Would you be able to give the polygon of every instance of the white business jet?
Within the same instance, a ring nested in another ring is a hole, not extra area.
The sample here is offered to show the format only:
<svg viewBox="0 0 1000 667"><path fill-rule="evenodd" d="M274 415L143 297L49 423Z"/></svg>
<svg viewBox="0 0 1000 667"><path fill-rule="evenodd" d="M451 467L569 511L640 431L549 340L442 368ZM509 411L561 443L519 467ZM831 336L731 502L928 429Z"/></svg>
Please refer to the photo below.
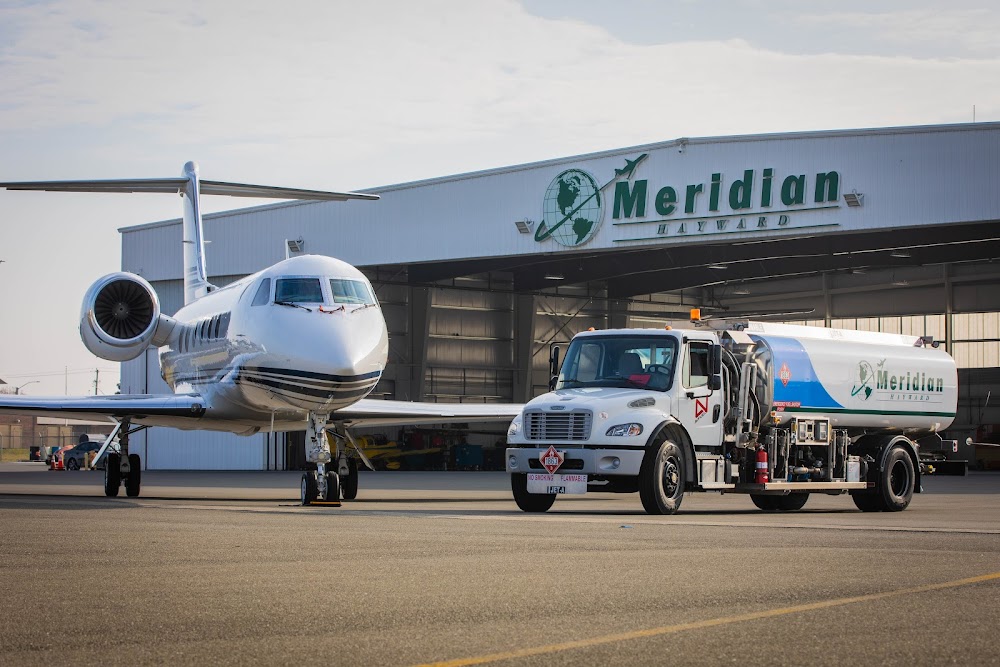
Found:
<svg viewBox="0 0 1000 667"><path fill-rule="evenodd" d="M356 498L358 483L358 459L372 467L350 433L350 427L424 423L510 421L523 406L510 404L443 404L366 399L385 369L388 350L387 326L369 280L357 268L334 258L312 255L292 257L220 289L207 281L200 194L336 201L378 199L378 195L314 191L200 180L197 164L188 162L180 178L120 180L0 183L5 189L77 192L141 192L180 193L183 203L184 307L171 317L161 313L158 297L147 280L128 272L111 273L95 282L84 296L79 330L86 348L101 359L119 362L135 359L151 346L159 348L161 374L174 394L59 397L0 396L0 412L90 419L102 414L117 424L97 456L109 449L105 471L105 494L116 497L123 484L128 496L139 496L141 469L139 455L129 452L129 436L150 426L225 431L247 436L262 431L306 431L306 458L317 468L302 475L301 503Z"/></svg>

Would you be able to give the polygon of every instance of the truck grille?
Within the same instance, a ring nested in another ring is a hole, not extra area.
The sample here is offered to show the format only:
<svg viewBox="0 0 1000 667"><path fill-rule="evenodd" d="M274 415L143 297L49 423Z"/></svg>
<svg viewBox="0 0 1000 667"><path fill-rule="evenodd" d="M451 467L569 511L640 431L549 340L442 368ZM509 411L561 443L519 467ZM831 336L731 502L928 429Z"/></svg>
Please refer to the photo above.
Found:
<svg viewBox="0 0 1000 667"><path fill-rule="evenodd" d="M525 436L527 440L546 440L563 442L589 440L592 421L592 412L588 411L556 412L530 411L526 413Z"/></svg>

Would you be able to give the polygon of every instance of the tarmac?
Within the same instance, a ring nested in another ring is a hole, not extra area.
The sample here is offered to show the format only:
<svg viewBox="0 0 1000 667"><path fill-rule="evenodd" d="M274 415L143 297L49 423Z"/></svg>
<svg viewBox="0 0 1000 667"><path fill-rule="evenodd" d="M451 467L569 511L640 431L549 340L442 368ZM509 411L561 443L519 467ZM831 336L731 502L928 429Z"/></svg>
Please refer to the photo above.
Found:
<svg viewBox="0 0 1000 667"><path fill-rule="evenodd" d="M1000 665L1000 618L1000 473L972 473L966 477L924 477L924 490L903 513L861 513L846 496L812 496L803 511L783 514L760 513L744 495L687 494L678 515L646 516L635 494L562 497L547 514L523 514L511 500L507 475L498 472L362 472L358 499L337 508L297 506L299 472L144 472L141 498L104 498L101 471L50 472L40 463L0 464L0 665L160 664L475 665L681 664L686 665Z"/></svg>

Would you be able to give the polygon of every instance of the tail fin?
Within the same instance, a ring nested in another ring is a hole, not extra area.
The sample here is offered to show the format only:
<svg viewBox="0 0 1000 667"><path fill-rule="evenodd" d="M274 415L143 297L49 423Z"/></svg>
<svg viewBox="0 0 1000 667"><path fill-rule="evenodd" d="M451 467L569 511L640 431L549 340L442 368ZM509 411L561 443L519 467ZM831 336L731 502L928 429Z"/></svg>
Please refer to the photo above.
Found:
<svg viewBox="0 0 1000 667"><path fill-rule="evenodd" d="M0 182L0 188L11 190L29 190L75 192L122 193L180 193L183 198L183 241L185 304L190 303L211 291L214 287L208 282L205 261L203 226L200 208L200 195L220 195L277 199L320 200L324 201L377 200L379 195L361 193L320 191L213 181L200 181L197 163L189 162L184 165L182 178L16 182Z"/></svg>

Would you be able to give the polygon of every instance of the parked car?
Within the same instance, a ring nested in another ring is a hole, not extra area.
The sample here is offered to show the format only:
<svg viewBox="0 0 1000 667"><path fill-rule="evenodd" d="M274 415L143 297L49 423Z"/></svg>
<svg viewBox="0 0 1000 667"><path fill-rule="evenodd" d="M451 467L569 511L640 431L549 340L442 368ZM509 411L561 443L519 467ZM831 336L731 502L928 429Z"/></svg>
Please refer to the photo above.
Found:
<svg viewBox="0 0 1000 667"><path fill-rule="evenodd" d="M63 452L63 459L64 465L67 470L78 470L85 467L85 457L97 452L103 446L103 442L88 441L81 443ZM106 457L106 453L97 461L93 462L92 467L102 470Z"/></svg>

